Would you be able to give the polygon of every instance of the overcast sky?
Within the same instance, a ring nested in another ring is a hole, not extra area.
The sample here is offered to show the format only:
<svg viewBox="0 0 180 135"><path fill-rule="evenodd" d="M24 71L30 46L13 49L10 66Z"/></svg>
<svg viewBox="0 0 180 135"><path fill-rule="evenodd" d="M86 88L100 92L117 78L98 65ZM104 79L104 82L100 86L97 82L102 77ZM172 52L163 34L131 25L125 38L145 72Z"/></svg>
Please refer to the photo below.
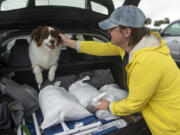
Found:
<svg viewBox="0 0 180 135"><path fill-rule="evenodd" d="M142 9L146 16L147 17L148 17L152 19L152 21L164 19L166 17L168 17L170 19L170 23L171 22L175 20L180 19L180 0L141 0L141 1L138 7Z"/></svg>

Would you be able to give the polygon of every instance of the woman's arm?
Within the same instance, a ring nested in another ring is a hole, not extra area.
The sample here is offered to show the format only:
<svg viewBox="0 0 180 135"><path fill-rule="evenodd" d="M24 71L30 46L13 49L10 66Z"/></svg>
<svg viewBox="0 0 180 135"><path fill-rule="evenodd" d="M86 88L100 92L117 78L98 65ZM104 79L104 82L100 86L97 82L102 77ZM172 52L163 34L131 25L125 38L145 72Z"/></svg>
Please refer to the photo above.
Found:
<svg viewBox="0 0 180 135"><path fill-rule="evenodd" d="M59 37L60 35L62 42L61 40L61 45L69 47L77 50L78 52L85 53L98 56L121 56L122 58L123 59L125 52L123 49L118 46L114 45L109 42L105 43L93 41L82 41L72 40L67 37L63 34L59 34Z"/></svg>

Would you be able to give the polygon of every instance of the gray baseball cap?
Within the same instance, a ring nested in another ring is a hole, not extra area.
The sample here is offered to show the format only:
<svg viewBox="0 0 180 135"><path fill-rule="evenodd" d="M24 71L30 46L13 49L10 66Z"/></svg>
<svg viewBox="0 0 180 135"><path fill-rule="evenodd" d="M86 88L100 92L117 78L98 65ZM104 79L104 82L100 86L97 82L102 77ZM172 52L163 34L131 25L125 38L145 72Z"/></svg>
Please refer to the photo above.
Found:
<svg viewBox="0 0 180 135"><path fill-rule="evenodd" d="M115 27L121 25L121 26L125 26L135 28L140 28L144 27L144 24L146 20L146 18L144 14L140 9L135 6L130 5L128 6L123 6L118 8L113 11L109 18L105 20L98 23L100 28L104 30L107 30Z"/></svg>

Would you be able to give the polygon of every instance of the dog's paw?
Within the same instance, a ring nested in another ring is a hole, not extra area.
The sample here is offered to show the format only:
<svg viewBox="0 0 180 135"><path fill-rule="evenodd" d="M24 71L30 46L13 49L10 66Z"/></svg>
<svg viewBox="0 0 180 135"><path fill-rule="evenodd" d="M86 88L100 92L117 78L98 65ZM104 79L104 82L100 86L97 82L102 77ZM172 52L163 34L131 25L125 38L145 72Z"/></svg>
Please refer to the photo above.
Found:
<svg viewBox="0 0 180 135"><path fill-rule="evenodd" d="M54 80L55 76L55 72L50 70L48 74L48 78L50 82Z"/></svg>

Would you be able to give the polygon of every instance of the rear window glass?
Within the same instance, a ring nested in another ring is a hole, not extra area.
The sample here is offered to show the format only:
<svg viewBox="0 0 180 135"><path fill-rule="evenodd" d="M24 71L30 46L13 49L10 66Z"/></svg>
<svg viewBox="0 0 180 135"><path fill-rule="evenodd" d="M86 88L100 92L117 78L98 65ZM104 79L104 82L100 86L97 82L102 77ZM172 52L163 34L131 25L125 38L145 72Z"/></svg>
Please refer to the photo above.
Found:
<svg viewBox="0 0 180 135"><path fill-rule="evenodd" d="M1 7L0 8L1 11L5 11L19 9L27 7L28 3L29 0L2 0L0 4Z"/></svg>
<svg viewBox="0 0 180 135"><path fill-rule="evenodd" d="M108 15L108 9L106 7L95 2L91 2L92 11L93 11L107 15Z"/></svg>
<svg viewBox="0 0 180 135"><path fill-rule="evenodd" d="M63 6L79 8L83 9L92 10L92 11L107 15L108 15L108 7L109 5L104 6L102 3L102 5L98 2L96 2L96 0L63 0L35 0L35 6ZM4 0L0 1L0 11L6 11L20 9L28 7L28 4L30 0ZM107 0L111 2L112 1L112 5L116 8L120 6L124 3L125 0L109 0ZM101 3L106 2L106 0L102 0Z"/></svg>
<svg viewBox="0 0 180 135"><path fill-rule="evenodd" d="M48 5L55 6L67 6L72 7L85 8L85 0L36 0L35 3L36 6L44 6Z"/></svg>
<svg viewBox="0 0 180 135"><path fill-rule="evenodd" d="M86 0L36 0L36 6L64 6L73 7L85 9L87 8L86 3L87 5ZM91 8L92 11L108 15L108 11L107 7L104 6L93 1L92 3L92 1L90 2Z"/></svg>

